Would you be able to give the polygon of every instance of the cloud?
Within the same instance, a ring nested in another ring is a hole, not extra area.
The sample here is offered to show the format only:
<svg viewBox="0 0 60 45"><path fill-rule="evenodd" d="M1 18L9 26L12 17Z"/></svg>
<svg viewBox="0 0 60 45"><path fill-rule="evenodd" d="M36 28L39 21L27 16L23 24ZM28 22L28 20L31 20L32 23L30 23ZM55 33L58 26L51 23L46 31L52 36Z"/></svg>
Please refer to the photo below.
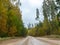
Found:
<svg viewBox="0 0 60 45"><path fill-rule="evenodd" d="M29 14L31 12L29 8L25 8L21 9L23 14Z"/></svg>
<svg viewBox="0 0 60 45"><path fill-rule="evenodd" d="M40 7L42 4L43 0L28 0L28 4L29 2L30 6L35 7Z"/></svg>
<svg viewBox="0 0 60 45"><path fill-rule="evenodd" d="M27 28L27 24L32 23L30 24L34 24L38 22L38 21L35 20L36 14L36 8L39 8L41 14L42 12L42 4L43 0L20 0L22 5L21 5L20 9L21 7L22 14L22 18L25 25ZM42 21L43 20L43 16L40 15L40 20Z"/></svg>
<svg viewBox="0 0 60 45"><path fill-rule="evenodd" d="M25 0L20 0L21 3L25 3L27 1Z"/></svg>

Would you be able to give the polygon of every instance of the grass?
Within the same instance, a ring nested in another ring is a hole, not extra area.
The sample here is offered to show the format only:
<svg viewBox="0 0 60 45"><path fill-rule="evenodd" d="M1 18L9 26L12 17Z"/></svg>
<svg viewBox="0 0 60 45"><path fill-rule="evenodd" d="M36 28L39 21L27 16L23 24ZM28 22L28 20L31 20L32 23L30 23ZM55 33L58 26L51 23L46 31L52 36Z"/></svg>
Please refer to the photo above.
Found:
<svg viewBox="0 0 60 45"><path fill-rule="evenodd" d="M0 38L0 42L1 41L7 40L12 38L10 37L2 37L4 38Z"/></svg>
<svg viewBox="0 0 60 45"><path fill-rule="evenodd" d="M46 35L48 36L44 36L44 37L53 39L60 40L60 35Z"/></svg>
<svg viewBox="0 0 60 45"><path fill-rule="evenodd" d="M20 39L21 38L22 39L24 37L5 37L1 38L0 36L0 41L3 41L13 39Z"/></svg>

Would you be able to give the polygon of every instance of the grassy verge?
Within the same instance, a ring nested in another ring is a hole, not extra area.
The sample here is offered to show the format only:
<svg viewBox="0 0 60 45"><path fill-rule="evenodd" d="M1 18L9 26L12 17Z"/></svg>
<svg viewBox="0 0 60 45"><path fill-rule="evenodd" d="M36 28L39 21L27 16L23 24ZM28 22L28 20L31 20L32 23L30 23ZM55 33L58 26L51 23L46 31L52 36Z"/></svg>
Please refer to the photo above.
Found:
<svg viewBox="0 0 60 45"><path fill-rule="evenodd" d="M0 41L3 41L13 39L17 39L19 37L2 37L4 38L0 38Z"/></svg>
<svg viewBox="0 0 60 45"><path fill-rule="evenodd" d="M48 36L44 36L44 37L52 39L60 40L60 35L46 35Z"/></svg>
<svg viewBox="0 0 60 45"><path fill-rule="evenodd" d="M8 40L9 39L13 39L10 37L2 37L4 38L0 38L0 41Z"/></svg>
<svg viewBox="0 0 60 45"><path fill-rule="evenodd" d="M13 39L21 39L25 37L5 37L1 38L0 36L0 42L3 41Z"/></svg>

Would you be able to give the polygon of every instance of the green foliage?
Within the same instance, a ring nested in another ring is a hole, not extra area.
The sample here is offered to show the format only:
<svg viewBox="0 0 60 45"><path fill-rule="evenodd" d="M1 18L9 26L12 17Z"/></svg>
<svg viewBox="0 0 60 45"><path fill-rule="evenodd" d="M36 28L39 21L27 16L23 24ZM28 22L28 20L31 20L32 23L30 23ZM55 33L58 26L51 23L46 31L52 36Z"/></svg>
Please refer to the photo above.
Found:
<svg viewBox="0 0 60 45"><path fill-rule="evenodd" d="M57 3L57 5L55 4L54 0L44 0L44 2L43 2L43 7L42 8L43 8L43 16L44 16L44 21L43 22L40 22L34 28L28 31L29 35L32 35L32 36L44 36L44 35L60 35L60 10L59 9L60 9L60 0L56 0ZM39 14L39 13L36 13ZM56 6L57 6L57 7ZM58 8L58 9L57 8ZM56 9L57 9L57 10ZM38 15L37 15L38 16Z"/></svg>
<svg viewBox="0 0 60 45"><path fill-rule="evenodd" d="M19 11L18 7L16 7L10 3L10 0L0 0L0 37L13 36L26 36L27 32L27 31L24 26L22 21L20 9Z"/></svg>

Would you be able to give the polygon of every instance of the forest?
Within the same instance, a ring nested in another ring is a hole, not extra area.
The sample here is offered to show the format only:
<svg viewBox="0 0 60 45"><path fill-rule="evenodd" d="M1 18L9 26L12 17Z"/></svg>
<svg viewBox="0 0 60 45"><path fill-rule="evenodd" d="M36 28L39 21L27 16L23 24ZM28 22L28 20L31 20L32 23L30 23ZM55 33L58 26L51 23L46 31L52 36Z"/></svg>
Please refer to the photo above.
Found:
<svg viewBox="0 0 60 45"><path fill-rule="evenodd" d="M25 28L22 18L21 10L20 10L18 5L20 5L19 1L18 3L17 1L16 6L11 3L10 0L0 0L0 37L14 37L14 36L18 37L23 36L29 36L27 35L34 36L40 36L53 35L60 35L60 0L44 0L43 3L43 7L42 5L43 11L43 13L44 19L42 23L39 19L39 10L37 7L36 12L36 20L40 21L39 22L39 23L35 25L35 27L30 28L30 25L27 30L26 26Z"/></svg>
<svg viewBox="0 0 60 45"><path fill-rule="evenodd" d="M44 0L43 3L43 7L42 5L43 11L43 13L44 19L42 23L39 19L39 9L37 7L36 12L36 20L40 22L37 24L36 25L34 28L30 28L28 32L29 35L36 36L40 36L53 35L60 35L60 0Z"/></svg>
<svg viewBox="0 0 60 45"><path fill-rule="evenodd" d="M17 6L15 6L11 4L10 0L0 0L0 37L13 37L13 36L25 36L27 32L26 28L24 27L23 22L21 17L23 16L21 15L20 9L18 8L18 4L17 4ZM18 3L18 2L17 2Z"/></svg>

